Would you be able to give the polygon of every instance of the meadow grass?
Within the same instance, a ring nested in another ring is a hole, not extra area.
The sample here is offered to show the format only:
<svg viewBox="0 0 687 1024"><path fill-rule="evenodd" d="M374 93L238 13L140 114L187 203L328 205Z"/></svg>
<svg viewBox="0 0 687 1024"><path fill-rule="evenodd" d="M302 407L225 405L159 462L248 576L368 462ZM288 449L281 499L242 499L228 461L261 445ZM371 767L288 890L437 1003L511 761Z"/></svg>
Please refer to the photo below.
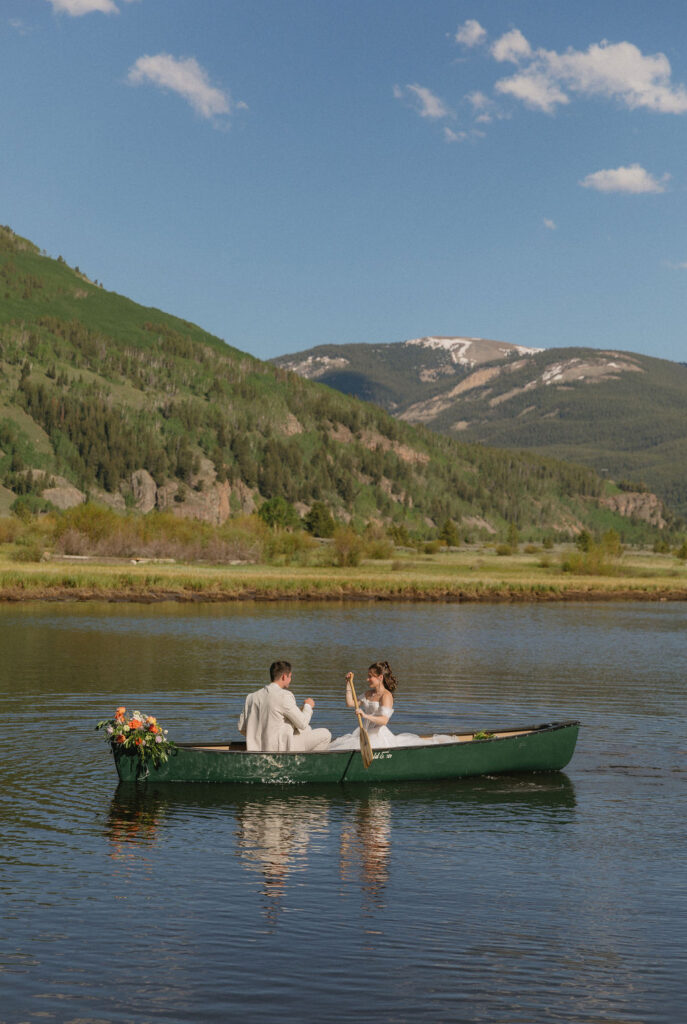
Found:
<svg viewBox="0 0 687 1024"><path fill-rule="evenodd" d="M609 575L575 575L562 569L564 551L547 555L518 553L502 558L489 549L466 549L427 555L396 551L393 559L364 561L356 567L244 565L225 566L146 561L135 565L125 559L56 560L26 563L11 562L5 550L0 551L0 600L87 599L146 601L171 600L192 601L308 599L467 601L537 601L631 599L687 599L687 567L673 556L640 551L626 553Z"/></svg>

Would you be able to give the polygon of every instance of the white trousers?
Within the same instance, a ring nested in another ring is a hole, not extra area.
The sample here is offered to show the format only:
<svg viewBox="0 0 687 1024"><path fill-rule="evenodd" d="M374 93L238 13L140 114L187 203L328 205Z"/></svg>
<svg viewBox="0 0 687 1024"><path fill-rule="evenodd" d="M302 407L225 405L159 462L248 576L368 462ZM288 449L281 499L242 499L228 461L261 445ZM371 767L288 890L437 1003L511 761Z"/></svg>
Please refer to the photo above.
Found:
<svg viewBox="0 0 687 1024"><path fill-rule="evenodd" d="M331 732L325 728L319 728L315 729L309 728L295 735L290 745L290 751L301 751L305 752L327 750L331 741Z"/></svg>

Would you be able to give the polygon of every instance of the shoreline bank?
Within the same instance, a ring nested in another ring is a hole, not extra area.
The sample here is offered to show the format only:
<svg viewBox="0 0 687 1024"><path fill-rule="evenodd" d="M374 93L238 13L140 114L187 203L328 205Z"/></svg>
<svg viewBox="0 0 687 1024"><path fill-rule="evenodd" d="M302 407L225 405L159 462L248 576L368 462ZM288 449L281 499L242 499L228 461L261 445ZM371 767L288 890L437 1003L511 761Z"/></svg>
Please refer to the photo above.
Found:
<svg viewBox="0 0 687 1024"><path fill-rule="evenodd" d="M687 601L687 567L669 556L643 552L629 554L611 573L582 574L563 571L561 562L555 563L536 554L518 553L506 559L465 550L458 552L404 560L372 561L349 567L247 564L227 566L150 560L143 563L95 559L81 562L48 561L23 563L0 558L0 604L33 601L75 601L213 603L251 601L293 601L481 603L532 603L610 601Z"/></svg>
<svg viewBox="0 0 687 1024"><path fill-rule="evenodd" d="M280 601L381 602L468 603L535 603L641 601L667 602L687 601L687 587L650 587L636 586L606 587L594 586L548 587L539 585L483 586L474 588L429 588L413 587L388 590L379 590L349 586L322 588L299 587L284 589L277 587L245 587L234 589L201 588L137 587L120 586L106 587L75 585L70 582L46 586L0 586L0 603L9 604L36 601L63 602L83 602L94 601L149 604L166 602L187 603L234 603L246 601L271 602Z"/></svg>

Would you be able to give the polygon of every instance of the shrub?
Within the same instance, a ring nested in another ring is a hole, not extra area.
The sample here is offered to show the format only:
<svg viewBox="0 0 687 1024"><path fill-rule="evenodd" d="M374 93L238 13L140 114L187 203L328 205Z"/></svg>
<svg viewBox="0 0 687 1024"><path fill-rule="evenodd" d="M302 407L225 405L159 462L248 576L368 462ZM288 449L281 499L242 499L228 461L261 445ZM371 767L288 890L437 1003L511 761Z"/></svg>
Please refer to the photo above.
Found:
<svg viewBox="0 0 687 1024"><path fill-rule="evenodd" d="M0 544L15 542L21 531L21 525L17 518L7 518L0 519Z"/></svg>
<svg viewBox="0 0 687 1024"><path fill-rule="evenodd" d="M350 526L340 526L335 530L333 540L333 552L334 564L343 567L351 567L359 565L363 554L364 545L362 540Z"/></svg>
<svg viewBox="0 0 687 1024"><path fill-rule="evenodd" d="M411 546L411 538L405 525L392 524L387 531L389 536L396 546Z"/></svg>
<svg viewBox="0 0 687 1024"><path fill-rule="evenodd" d="M300 531L293 532L276 528L270 531L269 535L265 538L263 549L263 557L267 562L275 564L289 564L294 561L304 564L309 560L309 556L318 546L311 536Z"/></svg>
<svg viewBox="0 0 687 1024"><path fill-rule="evenodd" d="M509 556L513 554L513 548L509 544L505 543L501 543L496 546L495 552L499 556Z"/></svg>
<svg viewBox="0 0 687 1024"><path fill-rule="evenodd" d="M304 525L307 531L311 534L318 537L327 539L333 537L336 526L335 521L328 507L322 501L315 501L310 510L304 518Z"/></svg>
<svg viewBox="0 0 687 1024"><path fill-rule="evenodd" d="M10 555L11 560L20 563L41 562L43 555L43 546L38 539L33 538L17 545Z"/></svg>
<svg viewBox="0 0 687 1024"><path fill-rule="evenodd" d="M364 541L364 556L371 559L381 560L390 558L393 554L394 548L393 542L390 539L380 538L369 539Z"/></svg>
<svg viewBox="0 0 687 1024"><path fill-rule="evenodd" d="M259 518L267 525L274 528L291 528L299 525L299 518L295 509L286 499L281 496L276 496L269 499L262 504L258 512Z"/></svg>
<svg viewBox="0 0 687 1024"><path fill-rule="evenodd" d="M613 575L618 571L617 562L623 549L616 550L612 539L607 546L603 541L597 543L592 543L589 549L575 552L563 559L561 563L562 571L580 575Z"/></svg>
<svg viewBox="0 0 687 1024"><path fill-rule="evenodd" d="M453 547L457 547L460 543L460 537L458 528L453 520L447 518L444 522L439 533L439 540L443 542L446 546Z"/></svg>
<svg viewBox="0 0 687 1024"><path fill-rule="evenodd" d="M583 552L588 552L592 549L594 542L591 533L584 528L576 538L575 543L578 549Z"/></svg>

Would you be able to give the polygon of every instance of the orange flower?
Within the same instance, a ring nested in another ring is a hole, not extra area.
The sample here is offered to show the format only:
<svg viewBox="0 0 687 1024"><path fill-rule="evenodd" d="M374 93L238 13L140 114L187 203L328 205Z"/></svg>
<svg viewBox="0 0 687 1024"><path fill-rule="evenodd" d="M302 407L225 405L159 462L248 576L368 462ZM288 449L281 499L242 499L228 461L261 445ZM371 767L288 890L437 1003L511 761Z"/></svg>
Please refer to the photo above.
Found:
<svg viewBox="0 0 687 1024"><path fill-rule="evenodd" d="M155 725L157 720L154 716L147 716L147 721L149 725Z"/></svg>
<svg viewBox="0 0 687 1024"><path fill-rule="evenodd" d="M126 710L126 707L122 706L121 706L116 709L116 714L124 714Z"/></svg>
<svg viewBox="0 0 687 1024"><path fill-rule="evenodd" d="M125 742L125 736L121 733L120 733L115 736L115 741L120 744Z"/></svg>
<svg viewBox="0 0 687 1024"><path fill-rule="evenodd" d="M130 728L134 729L138 729L142 726L142 722L138 719L132 718L129 723Z"/></svg>
<svg viewBox="0 0 687 1024"><path fill-rule="evenodd" d="M149 727L149 731L153 734L158 734L160 731L159 727L154 724Z"/></svg>
<svg viewBox="0 0 687 1024"><path fill-rule="evenodd" d="M124 720L124 715L122 714L117 713L115 716L114 721L117 723L122 723Z"/></svg>
<svg viewBox="0 0 687 1024"><path fill-rule="evenodd" d="M140 746L142 745L144 741L143 740L141 737L137 737L135 741L135 745Z"/></svg>

